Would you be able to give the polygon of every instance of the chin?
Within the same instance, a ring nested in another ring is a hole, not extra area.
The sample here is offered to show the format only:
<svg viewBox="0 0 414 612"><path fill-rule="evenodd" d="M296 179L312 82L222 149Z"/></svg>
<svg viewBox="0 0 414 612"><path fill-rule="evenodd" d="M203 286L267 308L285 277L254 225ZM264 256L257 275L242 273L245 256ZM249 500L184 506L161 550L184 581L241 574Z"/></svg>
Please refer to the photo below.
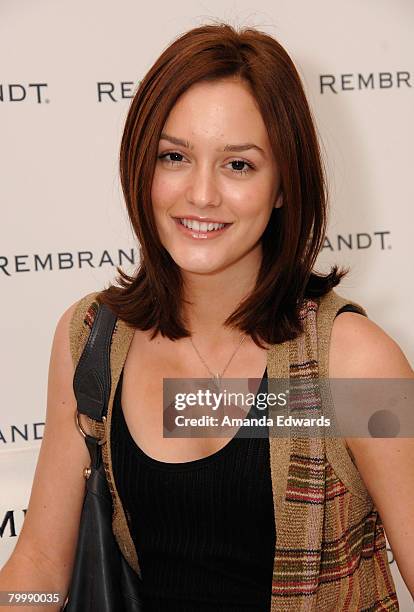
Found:
<svg viewBox="0 0 414 612"><path fill-rule="evenodd" d="M217 272L224 268L224 264L216 263L212 263L211 261L201 262L192 262L186 261L181 258L173 258L175 262L181 271L194 274L209 274Z"/></svg>
<svg viewBox="0 0 414 612"><path fill-rule="evenodd" d="M210 263L210 265L203 266L199 265L197 266L181 265L177 264L182 272L194 274L212 274L219 271L219 270L223 268L216 267L212 267Z"/></svg>

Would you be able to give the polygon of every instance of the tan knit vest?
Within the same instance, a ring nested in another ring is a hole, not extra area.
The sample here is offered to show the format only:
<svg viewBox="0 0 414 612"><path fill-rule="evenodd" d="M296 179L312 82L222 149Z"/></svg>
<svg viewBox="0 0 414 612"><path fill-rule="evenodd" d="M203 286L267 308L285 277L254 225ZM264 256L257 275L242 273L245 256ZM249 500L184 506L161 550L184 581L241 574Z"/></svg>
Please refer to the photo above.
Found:
<svg viewBox="0 0 414 612"><path fill-rule="evenodd" d="M312 611L317 612L343 611L374 612L378 610L398 611L399 607L387 557L384 531L380 517L360 475L341 438L269 437L271 470L276 529L276 542L270 611ZM300 314L304 324L304 332L296 339L273 345L268 351L267 370L269 379L298 379L328 378L328 351L334 318L342 306L350 303L366 316L366 312L358 303L340 296L333 290L323 297L304 301ZM88 420L94 436L107 438L102 448L106 473L113 500L113 531L124 556L133 568L140 574L138 559L115 483L112 468L110 437L112 409L115 391L134 331L119 318L111 341L111 366L112 384L105 431L103 424ZM98 291L83 297L78 303L71 322L70 333L71 352L75 368L83 349L96 313Z"/></svg>

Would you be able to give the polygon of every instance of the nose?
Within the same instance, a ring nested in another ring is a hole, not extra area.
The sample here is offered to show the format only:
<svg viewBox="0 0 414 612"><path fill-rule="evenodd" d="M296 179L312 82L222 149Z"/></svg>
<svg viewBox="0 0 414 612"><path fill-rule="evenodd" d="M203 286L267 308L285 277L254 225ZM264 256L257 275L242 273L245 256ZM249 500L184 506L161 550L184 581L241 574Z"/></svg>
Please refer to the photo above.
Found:
<svg viewBox="0 0 414 612"><path fill-rule="evenodd" d="M206 166L196 168L195 166L189 177L189 185L187 191L187 201L197 207L201 209L212 206L213 207L220 205L221 201L220 193L216 183L216 179L214 175L214 170Z"/></svg>

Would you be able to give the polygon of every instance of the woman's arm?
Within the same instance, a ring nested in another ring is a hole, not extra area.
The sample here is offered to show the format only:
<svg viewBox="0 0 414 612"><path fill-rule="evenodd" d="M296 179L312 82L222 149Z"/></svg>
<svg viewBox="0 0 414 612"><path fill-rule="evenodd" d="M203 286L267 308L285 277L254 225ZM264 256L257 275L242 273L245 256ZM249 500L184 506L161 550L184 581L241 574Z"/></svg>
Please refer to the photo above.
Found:
<svg viewBox="0 0 414 612"><path fill-rule="evenodd" d="M401 574L410 593L414 596L414 438L347 438L346 441L355 459L355 463L378 510L389 542ZM397 343L372 321L356 313L344 312L336 317L332 330L329 359L329 378L399 378L414 379L414 372Z"/></svg>
<svg viewBox="0 0 414 612"><path fill-rule="evenodd" d="M77 540L79 524L85 489L83 470L91 461L83 438L78 430L74 419L76 403L72 385L74 371L69 342L69 324L76 302L63 313L57 325L53 341L49 367L47 408L44 435L39 454L27 511L21 532L11 556L0 572L0 591L19 590L37 590L59 592L66 596L71 576ZM18 608L27 611L34 607ZM45 610L53 610L50 604Z"/></svg>

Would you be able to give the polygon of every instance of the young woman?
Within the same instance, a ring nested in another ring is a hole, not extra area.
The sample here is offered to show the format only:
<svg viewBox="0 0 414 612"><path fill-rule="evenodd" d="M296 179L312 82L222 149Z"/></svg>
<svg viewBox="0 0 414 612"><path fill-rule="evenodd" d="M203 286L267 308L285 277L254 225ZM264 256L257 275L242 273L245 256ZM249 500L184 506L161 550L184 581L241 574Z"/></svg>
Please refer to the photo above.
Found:
<svg viewBox="0 0 414 612"><path fill-rule="evenodd" d="M140 245L141 260L135 275L129 276L119 269L118 284L80 299L58 321L51 354L46 425L27 515L13 554L1 572L0 587L68 591L84 491L83 469L89 464L89 454L74 422L73 369L93 319L94 303L105 303L118 314L125 351L121 368L112 381L116 391L109 404L106 436L111 434L107 457L117 510L117 538L131 565L142 572L145 610L227 610L399 610L386 555L383 524L399 568L409 590L414 594L414 447L412 439L348 438L299 446L297 440L274 438L163 438L163 378L262 378L274 376L352 378L413 378L413 371L396 342L368 317L362 307L332 291L347 272L336 267L325 277L312 270L325 235L327 196L316 132L298 73L285 50L274 38L253 28L238 32L226 24L200 26L182 35L165 50L141 82L129 110L121 147L121 178L128 212Z"/></svg>

